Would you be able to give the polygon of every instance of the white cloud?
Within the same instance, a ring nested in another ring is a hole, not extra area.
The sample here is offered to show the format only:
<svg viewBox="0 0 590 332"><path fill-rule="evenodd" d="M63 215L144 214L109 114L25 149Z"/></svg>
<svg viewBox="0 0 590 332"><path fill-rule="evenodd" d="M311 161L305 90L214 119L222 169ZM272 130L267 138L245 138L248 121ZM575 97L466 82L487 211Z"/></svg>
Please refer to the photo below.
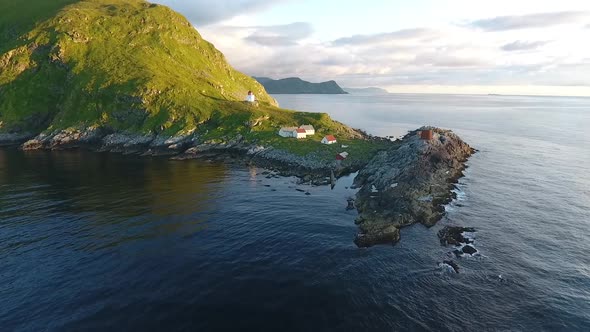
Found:
<svg viewBox="0 0 590 332"><path fill-rule="evenodd" d="M525 51L536 50L541 47L549 43L548 41L536 41L532 42L528 41L522 41L518 40L504 45L501 48L502 50L507 51Z"/></svg>
<svg viewBox="0 0 590 332"><path fill-rule="evenodd" d="M313 33L313 29L309 23L303 22L297 22L289 24L271 26L253 27L246 27L245 29L254 29L256 30L245 39L265 46L281 46L292 45L301 40L308 37ZM240 29L240 27L235 28Z"/></svg>
<svg viewBox="0 0 590 332"><path fill-rule="evenodd" d="M325 81L334 79L343 86L357 87L370 86L392 87L401 91L400 86L419 88L431 86L443 91L441 87L508 86L551 86L574 87L580 91L579 86L590 86L590 46L580 42L586 39L588 29L581 20L589 17L587 11L566 11L515 16L499 16L458 26L455 21L428 27L415 27L355 35L343 35L327 40L318 39L313 22L287 22L276 25L262 25L248 14L266 10L272 5L290 0L267 1L259 0L221 1L212 5L209 1L180 2L176 0L160 0L161 3L176 3L178 9L193 21L203 36L223 52L234 67L250 75L280 78L297 76L310 81ZM542 33L532 28L543 28ZM206 23L200 25L196 20Z"/></svg>
<svg viewBox="0 0 590 332"><path fill-rule="evenodd" d="M541 28L565 24L570 24L589 17L589 12L585 11L564 11L562 12L539 13L515 16L502 16L486 19L477 20L470 23L471 26L482 29L486 31L499 31L514 30L532 28Z"/></svg>
<svg viewBox="0 0 590 332"><path fill-rule="evenodd" d="M386 42L410 40L424 40L434 38L439 35L436 30L423 28L416 28L412 29L407 29L391 32L366 35L356 35L349 37L338 38L331 43L335 46L354 45L364 45L377 44Z"/></svg>

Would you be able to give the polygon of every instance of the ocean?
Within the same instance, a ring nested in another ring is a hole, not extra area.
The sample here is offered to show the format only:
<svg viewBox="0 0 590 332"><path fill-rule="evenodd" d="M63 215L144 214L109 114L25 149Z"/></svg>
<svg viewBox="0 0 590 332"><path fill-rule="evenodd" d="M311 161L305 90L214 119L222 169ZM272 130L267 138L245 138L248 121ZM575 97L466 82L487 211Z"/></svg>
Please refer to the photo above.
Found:
<svg viewBox="0 0 590 332"><path fill-rule="evenodd" d="M177 161L106 153L0 150L0 331L172 331L261 330L280 331L377 331L400 330L433 331L590 331L590 98L552 97L392 94L380 96L340 95L275 95L282 107L313 112L327 112L335 119L378 136L398 136L426 124L452 129L477 150L457 188L458 198L446 207L447 215L432 229L417 224L402 230L400 243L359 250L353 243L356 211L345 211L346 199L356 193L350 188L354 175L340 179L334 189L297 184L296 178L274 176L263 169L205 160ZM459 275L438 263L453 257L452 247L441 247L436 232L446 225L473 227L477 255L458 258Z"/></svg>

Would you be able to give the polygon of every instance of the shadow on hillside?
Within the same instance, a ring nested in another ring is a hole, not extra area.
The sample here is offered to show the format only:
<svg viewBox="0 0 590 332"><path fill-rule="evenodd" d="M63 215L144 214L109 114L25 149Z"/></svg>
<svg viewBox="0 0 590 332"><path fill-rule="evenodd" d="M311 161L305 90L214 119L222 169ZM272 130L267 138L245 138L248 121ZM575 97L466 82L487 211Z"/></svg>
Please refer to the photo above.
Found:
<svg viewBox="0 0 590 332"><path fill-rule="evenodd" d="M65 7L81 0L28 0L24 7L21 1L4 1L0 2L0 54L4 53L19 46L23 41L19 38L33 29L36 24L52 18Z"/></svg>

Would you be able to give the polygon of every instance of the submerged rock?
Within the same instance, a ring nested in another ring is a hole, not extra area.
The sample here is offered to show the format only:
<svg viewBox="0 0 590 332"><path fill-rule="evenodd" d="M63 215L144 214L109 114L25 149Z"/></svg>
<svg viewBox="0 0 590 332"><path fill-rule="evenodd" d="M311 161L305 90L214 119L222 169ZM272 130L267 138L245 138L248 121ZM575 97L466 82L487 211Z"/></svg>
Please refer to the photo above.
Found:
<svg viewBox="0 0 590 332"><path fill-rule="evenodd" d="M451 260L444 260L443 263L449 266L453 269L455 273L459 273L459 265L455 262Z"/></svg>
<svg viewBox="0 0 590 332"><path fill-rule="evenodd" d="M382 243L384 230L396 229L416 223L421 223L427 226L433 226L445 214L444 205L453 199L452 190L458 179L462 176L466 161L475 151L451 131L430 127L424 127L419 130L433 130L432 140L421 139L416 131L409 133L396 148L380 152L361 170L355 180L354 186L361 187L356 196L355 204L359 214L356 222L359 227L359 242L366 246ZM396 242L399 238L399 234L391 238Z"/></svg>

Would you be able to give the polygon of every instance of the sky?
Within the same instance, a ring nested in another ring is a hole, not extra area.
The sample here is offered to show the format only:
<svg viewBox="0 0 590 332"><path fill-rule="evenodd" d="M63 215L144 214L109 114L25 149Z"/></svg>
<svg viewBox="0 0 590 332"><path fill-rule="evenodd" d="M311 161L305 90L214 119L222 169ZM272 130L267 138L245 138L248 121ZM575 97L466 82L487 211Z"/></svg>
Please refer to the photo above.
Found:
<svg viewBox="0 0 590 332"><path fill-rule="evenodd" d="M469 0L366 0L362 1L322 0L153 0L175 9L188 18L202 35L224 53L231 65L249 75L275 78L298 77L314 82L334 80L344 87L382 87L392 92L409 93L477 93L567 95L590 96L590 0L497 0L491 1Z"/></svg>

